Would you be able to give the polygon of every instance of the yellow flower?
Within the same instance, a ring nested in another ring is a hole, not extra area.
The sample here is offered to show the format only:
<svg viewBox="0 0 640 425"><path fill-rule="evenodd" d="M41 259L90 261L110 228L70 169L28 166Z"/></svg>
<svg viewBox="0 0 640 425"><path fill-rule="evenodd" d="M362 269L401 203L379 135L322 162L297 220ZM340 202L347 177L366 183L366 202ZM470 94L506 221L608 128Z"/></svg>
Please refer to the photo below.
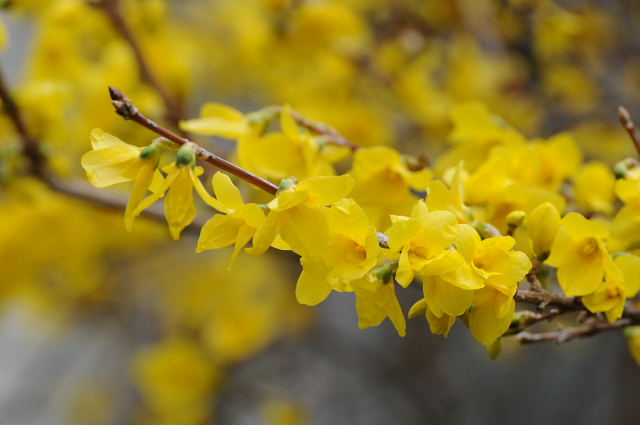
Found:
<svg viewBox="0 0 640 425"><path fill-rule="evenodd" d="M525 145L526 141L522 135L499 118L492 115L483 104L475 102L469 102L454 106L451 111L451 116L454 126L450 139L454 147L440 157L436 165L436 174L441 174L447 169L458 164L460 160L464 160L468 170L473 171L485 160L494 147L503 145L510 146L518 146Z"/></svg>
<svg viewBox="0 0 640 425"><path fill-rule="evenodd" d="M601 286L593 293L583 296L582 300L585 306L592 312L605 312L609 322L613 322L620 318L624 309L626 299L634 297L640 289L640 257L632 255L621 255L613 260L615 267L608 268L603 285Z"/></svg>
<svg viewBox="0 0 640 425"><path fill-rule="evenodd" d="M229 268L231 268L240 251L251 239L257 229L264 223L265 217L261 207L254 203L245 204L239 191L233 184L226 174L217 171L213 178L213 186L216 198L225 208L220 211L225 214L217 214L207 221L202 228L198 242L196 253L221 248L235 244Z"/></svg>
<svg viewBox="0 0 640 425"><path fill-rule="evenodd" d="M599 288L603 281L605 270L613 264L605 245L605 241L609 234L606 228L600 223L588 220L578 213L569 213L561 221L561 225L551 249L551 254L546 263L558 268L558 279L561 286L567 296L580 296L589 294L594 292Z"/></svg>
<svg viewBox="0 0 640 425"><path fill-rule="evenodd" d="M508 236L487 238L482 241L474 229L468 225L461 225L461 236L456 243L456 248L471 266L472 271L484 280L486 286L475 292L471 303L473 307L469 316L469 326L475 338L485 345L490 345L507 330L511 322L515 308L514 296L517 289L518 282L522 280L532 267L530 260L524 253L517 251L510 251L516 241Z"/></svg>
<svg viewBox="0 0 640 425"><path fill-rule="evenodd" d="M324 247L318 246L302 257L301 262L303 269L296 286L296 297L301 304L314 305L322 301L328 296L332 289L339 291L352 291L351 282L362 277L376 265L380 251L377 234L374 228L370 224L363 210L351 199L345 199L322 211L326 218L326 225L328 230L327 241Z"/></svg>
<svg viewBox="0 0 640 425"><path fill-rule="evenodd" d="M428 195L426 201L428 207L430 211L444 210L452 212L456 217L459 223L468 223L473 215L470 210L464 203L464 198L465 194L463 181L465 174L463 162L459 162L457 166L451 169L451 177L449 187L443 181L437 180L433 180L428 187Z"/></svg>
<svg viewBox="0 0 640 425"><path fill-rule="evenodd" d="M417 171L410 170L400 154L394 149L383 146L358 149L354 155L352 174L355 182L352 196L363 208L376 228L383 228L389 225L389 214L408 215L418 198L411 193L411 189L425 190L432 176L431 170L427 168ZM371 190L374 186L376 190Z"/></svg>
<svg viewBox="0 0 640 425"><path fill-rule="evenodd" d="M91 142L93 150L84 154L81 159L81 164L84 169L91 184L97 187L105 187L134 180L134 185L125 212L125 226L130 232L134 220L137 215L134 212L148 191L157 192L164 179L157 169L159 154L163 148L160 144L151 144L146 149L130 145L111 135L97 128L91 131Z"/></svg>
<svg viewBox="0 0 640 425"><path fill-rule="evenodd" d="M392 252L400 252L399 262L396 279L401 286L406 287L414 280L415 272L420 272L428 262L440 254L454 242L457 237L457 222L455 216L450 211L439 211L429 212L424 202L420 200L414 207L411 218L398 220L385 232L389 239L388 244Z"/></svg>
<svg viewBox="0 0 640 425"><path fill-rule="evenodd" d="M442 335L446 338L450 330L456 320L456 316L451 316L443 312L439 316L429 309L427 300L424 298L415 303L411 308L408 315L410 319L422 315L426 316L431 332L436 335Z"/></svg>
<svg viewBox="0 0 640 425"><path fill-rule="evenodd" d="M280 180L292 176L302 180L313 176L324 175L334 175L335 171L329 159L323 155L324 149L320 148L320 140L305 130L301 130L293 117L289 106L285 106L280 114L280 131L263 135L258 131L246 132L238 141L238 158L241 166L269 179Z"/></svg>
<svg viewBox="0 0 640 425"><path fill-rule="evenodd" d="M243 114L235 109L226 105L210 102L202 106L200 113L200 118L182 121L180 123L180 128L184 131L197 134L214 135L232 139L238 139L249 130L249 123Z"/></svg>
<svg viewBox="0 0 640 425"><path fill-rule="evenodd" d="M168 191L164 204L165 215L171 235L175 240L179 239L182 230L192 222L196 215L196 209L194 203L193 189L194 187L204 202L218 211L226 211L227 207L221 202L209 195L198 177L203 173L203 168L195 165L195 156L189 154L189 146L184 145L180 150L176 161L163 168L167 175L162 185L156 192L139 203L133 214L137 215L154 203ZM187 153L186 159L181 159L181 153Z"/></svg>
<svg viewBox="0 0 640 425"><path fill-rule="evenodd" d="M560 224L561 219L557 207L549 202L545 202L534 209L531 213L526 215L521 225L517 227L513 237L516 239L516 249L524 252L531 258L536 258L544 260L549 253Z"/></svg>
<svg viewBox="0 0 640 425"><path fill-rule="evenodd" d="M303 256L322 250L327 247L329 230L326 222L326 218L320 208L336 203L342 199L350 192L353 185L353 179L348 175L341 176L324 176L312 177L290 187L281 189L274 200L268 204L270 211L264 223L257 231L253 239L253 246L245 251L252 255L259 255L266 251L276 238L279 232L281 237L293 251Z"/></svg>
<svg viewBox="0 0 640 425"><path fill-rule="evenodd" d="M390 274L388 280L384 281L375 273L369 273L361 279L352 283L356 296L356 308L359 319L359 329L365 329L374 326L380 325L385 318L389 317L399 335L406 336L406 321L400 305L396 296L394 282Z"/></svg>
<svg viewBox="0 0 640 425"><path fill-rule="evenodd" d="M608 215L612 214L614 210L614 187L616 183L615 177L610 169L605 163L594 161L583 166L573 180L574 197L576 202L581 209L585 211L598 213Z"/></svg>

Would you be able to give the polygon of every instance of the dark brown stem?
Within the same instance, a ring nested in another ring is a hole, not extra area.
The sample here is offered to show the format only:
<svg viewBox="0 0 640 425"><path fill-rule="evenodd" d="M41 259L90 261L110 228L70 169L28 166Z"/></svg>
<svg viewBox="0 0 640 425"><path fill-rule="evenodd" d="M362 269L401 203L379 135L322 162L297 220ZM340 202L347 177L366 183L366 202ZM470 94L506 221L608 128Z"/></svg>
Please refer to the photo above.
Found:
<svg viewBox="0 0 640 425"><path fill-rule="evenodd" d="M179 145L191 143L195 146L197 156L209 163L238 177L255 186L273 195L278 191L278 186L220 157L191 141L154 122L139 112L138 108L119 90L113 87L109 87L109 92L114 106L118 114L127 120L131 120L165 138Z"/></svg>
<svg viewBox="0 0 640 425"><path fill-rule="evenodd" d="M623 106L619 106L618 111L618 117L622 125L628 134L639 155L640 153L640 137L639 137L634 123L628 110Z"/></svg>
<svg viewBox="0 0 640 425"><path fill-rule="evenodd" d="M39 143L29 132L24 118L5 81L4 75L0 71L0 99L5 112L8 116L13 124L19 136L22 148L22 152L24 156L29 162L29 174L39 177L45 177L46 171L46 158L42 151Z"/></svg>
<svg viewBox="0 0 640 425"><path fill-rule="evenodd" d="M139 41L123 16L120 0L94 0L89 3L103 10L110 20L113 26L120 34L130 47L134 55L142 80L154 88L164 103L166 110L166 117L173 126L178 127L178 123L183 117L181 106L170 94L154 73L143 52Z"/></svg>

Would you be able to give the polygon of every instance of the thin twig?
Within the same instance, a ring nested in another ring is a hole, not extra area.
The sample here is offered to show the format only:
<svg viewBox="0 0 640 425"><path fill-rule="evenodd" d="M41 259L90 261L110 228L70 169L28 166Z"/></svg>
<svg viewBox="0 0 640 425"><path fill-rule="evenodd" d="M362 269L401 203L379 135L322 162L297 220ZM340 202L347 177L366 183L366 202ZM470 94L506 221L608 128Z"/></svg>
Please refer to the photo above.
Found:
<svg viewBox="0 0 640 425"><path fill-rule="evenodd" d="M618 111L618 117L622 125L628 134L639 155L640 153L640 138L638 134L634 123L628 110L623 106L619 106Z"/></svg>
<svg viewBox="0 0 640 425"><path fill-rule="evenodd" d="M183 117L181 105L171 96L169 92L156 76L143 53L141 46L135 34L127 22L123 15L120 0L92 0L90 4L103 10L106 15L110 20L113 26L120 34L130 47L134 55L142 80L154 88L164 103L166 110L166 117L173 126L178 127L178 123Z"/></svg>
<svg viewBox="0 0 640 425"><path fill-rule="evenodd" d="M109 91L112 101L117 113L126 120L131 120L167 139L179 145L183 145L188 143L192 143L196 150L196 154L205 161L240 178L253 185L273 195L278 191L278 186L218 156L188 139L181 136L164 127L159 125L142 114L130 99L129 99L119 90L113 87L109 87Z"/></svg>
<svg viewBox="0 0 640 425"><path fill-rule="evenodd" d="M589 337L605 331L620 329L632 325L639 323L629 318L625 318L612 323L604 322L595 322L588 325L577 327L571 327L560 330L540 333L519 332L515 337L519 342L524 344L542 342L555 342L559 344L578 337Z"/></svg>

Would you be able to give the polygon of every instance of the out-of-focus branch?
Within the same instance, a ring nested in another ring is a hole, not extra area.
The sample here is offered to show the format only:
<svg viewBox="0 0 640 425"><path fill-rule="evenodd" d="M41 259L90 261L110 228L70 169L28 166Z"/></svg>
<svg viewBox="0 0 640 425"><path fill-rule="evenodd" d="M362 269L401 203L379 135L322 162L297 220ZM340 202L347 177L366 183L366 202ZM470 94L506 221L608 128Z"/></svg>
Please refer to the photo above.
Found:
<svg viewBox="0 0 640 425"><path fill-rule="evenodd" d="M29 161L29 173L39 177L44 178L46 174L46 159L37 140L32 136L28 130L24 117L21 112L5 81L4 75L0 70L0 98L4 111L13 123L19 136L21 144L23 156Z"/></svg>
<svg viewBox="0 0 640 425"><path fill-rule="evenodd" d="M111 99L117 113L126 120L131 120L165 138L179 145L184 145L189 143L193 144L196 151L196 155L205 161L240 178L253 185L271 194L275 195L278 190L278 186L218 156L188 139L183 137L160 125L151 120L142 114L129 98L128 98L119 90L113 87L109 87L109 91Z"/></svg>
<svg viewBox="0 0 640 425"><path fill-rule="evenodd" d="M618 117L622 125L628 134L637 152L640 154L640 138L638 134L637 130L629 112L624 106L619 106L618 111Z"/></svg>
<svg viewBox="0 0 640 425"><path fill-rule="evenodd" d="M166 117L171 124L177 128L179 122L183 117L182 107L159 80L152 69L143 53L141 46L135 34L123 16L120 0L92 0L88 3L100 9L101 9L110 20L115 29L119 32L122 37L129 45L135 57L142 80L154 88L163 101L166 109Z"/></svg>

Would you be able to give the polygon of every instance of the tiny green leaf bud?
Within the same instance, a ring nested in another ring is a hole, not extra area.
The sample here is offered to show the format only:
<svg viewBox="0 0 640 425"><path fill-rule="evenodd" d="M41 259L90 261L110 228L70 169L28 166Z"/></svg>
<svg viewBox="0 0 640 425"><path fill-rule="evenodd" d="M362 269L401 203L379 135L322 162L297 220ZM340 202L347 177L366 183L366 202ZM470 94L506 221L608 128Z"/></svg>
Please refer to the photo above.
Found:
<svg viewBox="0 0 640 425"><path fill-rule="evenodd" d="M191 164L195 163L196 152L195 151L195 147L192 143L188 143L181 146L177 153L176 160L176 165L179 166L191 165Z"/></svg>
<svg viewBox="0 0 640 425"><path fill-rule="evenodd" d="M640 338L640 326L627 326L629 327L625 327L623 332L626 339L631 340L631 339Z"/></svg>
<svg viewBox="0 0 640 425"><path fill-rule="evenodd" d="M294 177L287 177L281 181L279 186L278 188L278 192L280 192L288 189L295 186L298 180Z"/></svg>
<svg viewBox="0 0 640 425"><path fill-rule="evenodd" d="M616 163L613 170L615 175L618 179L626 177L627 174L629 169L625 161L621 161L617 163Z"/></svg>

